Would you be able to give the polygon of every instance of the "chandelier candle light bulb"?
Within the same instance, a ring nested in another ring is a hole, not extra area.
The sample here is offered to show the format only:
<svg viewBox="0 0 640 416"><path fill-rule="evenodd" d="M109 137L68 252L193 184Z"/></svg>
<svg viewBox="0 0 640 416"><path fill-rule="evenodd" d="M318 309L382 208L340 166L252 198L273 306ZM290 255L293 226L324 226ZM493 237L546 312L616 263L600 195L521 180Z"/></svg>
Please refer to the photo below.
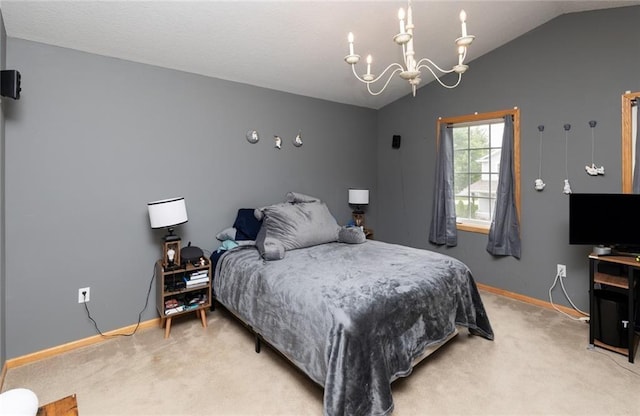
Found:
<svg viewBox="0 0 640 416"><path fill-rule="evenodd" d="M352 32L349 32L348 36L349 48L350 55L354 55L354 46L353 44L354 40L354 36Z"/></svg>
<svg viewBox="0 0 640 416"><path fill-rule="evenodd" d="M349 48L349 55L344 57L345 62L351 65L354 76L361 82L365 83L370 94L375 96L381 94L387 87L394 75L398 74L403 79L407 81L411 87L413 95L415 97L417 88L421 81L421 71L426 68L443 87L451 89L457 87L461 81L462 75L468 69L468 65L464 64L467 53L467 48L476 37L467 33L466 20L466 13L463 9L459 15L463 35L455 40L458 54L458 62L450 70L442 69L429 58L416 59L413 42L414 29L411 2L408 0L408 6L406 12L406 25L405 21L405 11L402 7L398 11L398 16L400 28L400 32L393 37L393 41L401 47L403 55L402 63L393 63L387 66L378 77L371 74L371 54L367 58L367 73L361 76L356 72L355 65L360 61L360 56L355 54L353 45L354 39L353 32L349 32L348 36ZM445 84L436 73L437 70L442 75L454 72L459 75L455 84ZM380 91L372 91L371 85L384 78Z"/></svg>
<svg viewBox="0 0 640 416"><path fill-rule="evenodd" d="M466 19L467 17L466 12L463 10L462 9L459 16L461 23L461 29L462 37L466 37L467 35Z"/></svg>

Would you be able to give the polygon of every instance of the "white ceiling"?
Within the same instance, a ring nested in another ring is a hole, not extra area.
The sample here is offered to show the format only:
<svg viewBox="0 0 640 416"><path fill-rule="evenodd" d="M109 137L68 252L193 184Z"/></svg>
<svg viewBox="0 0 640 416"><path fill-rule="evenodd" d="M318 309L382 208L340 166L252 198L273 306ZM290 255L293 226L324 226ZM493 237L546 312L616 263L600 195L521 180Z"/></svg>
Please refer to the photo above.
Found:
<svg viewBox="0 0 640 416"><path fill-rule="evenodd" d="M372 72L380 71L390 63L399 61L402 51L391 39L399 30L397 10L406 6L406 1L308 1L300 0L278 1L34 1L0 0L0 4L8 36L179 70L344 103L377 109L409 93L410 86L399 78L392 80L386 91L378 97L369 96L364 85L357 82L343 58L348 53L347 34L351 30L355 36L355 52L363 56L357 72L365 72L364 56L371 52L374 59ZM468 31L477 37L469 50L467 63L561 14L579 11L640 4L640 0L560 1L439 1L413 0L416 58L428 57L445 69L457 63L454 41L460 34L459 11L466 10ZM424 73L423 84L431 80Z"/></svg>

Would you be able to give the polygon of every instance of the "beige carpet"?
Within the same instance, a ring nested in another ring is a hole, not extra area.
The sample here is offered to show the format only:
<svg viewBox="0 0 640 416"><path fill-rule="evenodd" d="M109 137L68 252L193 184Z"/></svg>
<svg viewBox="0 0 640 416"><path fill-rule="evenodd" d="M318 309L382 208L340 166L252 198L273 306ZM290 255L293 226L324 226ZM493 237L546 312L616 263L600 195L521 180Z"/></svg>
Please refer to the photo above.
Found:
<svg viewBox="0 0 640 416"><path fill-rule="evenodd" d="M76 393L80 415L322 415L322 390L267 347L256 355L252 335L224 312L218 310L208 315L209 328L203 329L194 313L174 322L170 339L165 340L161 329L148 329L128 338L118 338L8 371L3 388L25 387L34 390L42 404ZM412 375L393 384L395 407L394 416L420 415L640 415L640 364L629 364L625 356L600 349L588 350L588 324L571 320L558 313L488 293L481 292L496 335L494 342L468 335L466 328L448 344L415 368Z"/></svg>

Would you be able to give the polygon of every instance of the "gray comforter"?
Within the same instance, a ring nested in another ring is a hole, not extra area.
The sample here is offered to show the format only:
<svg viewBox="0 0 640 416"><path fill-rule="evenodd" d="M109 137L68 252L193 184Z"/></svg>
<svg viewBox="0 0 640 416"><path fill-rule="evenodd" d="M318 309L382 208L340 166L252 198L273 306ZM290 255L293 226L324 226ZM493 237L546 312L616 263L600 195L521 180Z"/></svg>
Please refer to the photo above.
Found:
<svg viewBox="0 0 640 416"><path fill-rule="evenodd" d="M369 240L362 244L331 243L289 251L283 260L264 262L255 248L240 248L223 255L217 265L213 284L215 299L249 325L269 343L283 353L313 380L324 388L324 414L329 415L386 415L393 411L393 403L390 384L394 378L410 375L413 361L430 345L443 340L454 332L456 324L468 327L471 333L493 340L493 332L474 281L468 268L460 261L439 253Z"/></svg>

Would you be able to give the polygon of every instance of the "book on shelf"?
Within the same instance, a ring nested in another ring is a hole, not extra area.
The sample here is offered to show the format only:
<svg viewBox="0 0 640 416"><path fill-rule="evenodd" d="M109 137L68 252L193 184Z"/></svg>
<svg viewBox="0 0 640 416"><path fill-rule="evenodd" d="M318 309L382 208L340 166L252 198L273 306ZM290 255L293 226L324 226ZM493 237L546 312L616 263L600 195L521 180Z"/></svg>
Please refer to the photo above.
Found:
<svg viewBox="0 0 640 416"><path fill-rule="evenodd" d="M197 281L208 280L210 276L206 275L199 275L201 276L197 276L185 277L185 281Z"/></svg>
<svg viewBox="0 0 640 416"><path fill-rule="evenodd" d="M185 283L187 288L190 288L194 286L202 285L206 285L209 281L209 277L207 275L206 277L195 279L191 279L189 280L185 278Z"/></svg>
<svg viewBox="0 0 640 416"><path fill-rule="evenodd" d="M208 270L201 270L196 272L190 273L189 277L190 279L197 278L205 276L208 276Z"/></svg>
<svg viewBox="0 0 640 416"><path fill-rule="evenodd" d="M197 283L187 284L187 289L194 289L198 287L207 287L207 284L209 284L209 282L199 282Z"/></svg>
<svg viewBox="0 0 640 416"><path fill-rule="evenodd" d="M165 309L165 315L170 315L172 314L181 312L185 310L185 306L183 305L182 305L172 308Z"/></svg>
<svg viewBox="0 0 640 416"><path fill-rule="evenodd" d="M188 301L188 305L191 306L197 306L205 304L207 301L208 297L205 293L200 293Z"/></svg>

